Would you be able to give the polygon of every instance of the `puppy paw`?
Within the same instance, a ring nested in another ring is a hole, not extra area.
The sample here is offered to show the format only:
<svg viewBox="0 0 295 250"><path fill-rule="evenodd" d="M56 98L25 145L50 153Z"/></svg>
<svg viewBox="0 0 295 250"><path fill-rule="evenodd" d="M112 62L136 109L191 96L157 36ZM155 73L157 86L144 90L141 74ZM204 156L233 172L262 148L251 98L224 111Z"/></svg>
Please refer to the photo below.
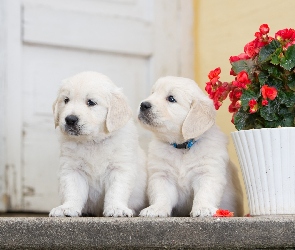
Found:
<svg viewBox="0 0 295 250"><path fill-rule="evenodd" d="M217 209L218 208L212 207L195 207L197 208L193 208L190 214L191 217L211 217L216 213Z"/></svg>
<svg viewBox="0 0 295 250"><path fill-rule="evenodd" d="M49 217L77 217L81 216L81 211L78 211L80 210L73 207L71 207L62 205L52 209L49 214Z"/></svg>
<svg viewBox="0 0 295 250"><path fill-rule="evenodd" d="M106 217L133 217L133 211L127 207L123 206L107 206L104 210L103 215Z"/></svg>
<svg viewBox="0 0 295 250"><path fill-rule="evenodd" d="M166 207L161 207L156 205L152 205L144 209L140 212L139 216L144 217L169 217L171 213L171 211L170 210L165 208Z"/></svg>

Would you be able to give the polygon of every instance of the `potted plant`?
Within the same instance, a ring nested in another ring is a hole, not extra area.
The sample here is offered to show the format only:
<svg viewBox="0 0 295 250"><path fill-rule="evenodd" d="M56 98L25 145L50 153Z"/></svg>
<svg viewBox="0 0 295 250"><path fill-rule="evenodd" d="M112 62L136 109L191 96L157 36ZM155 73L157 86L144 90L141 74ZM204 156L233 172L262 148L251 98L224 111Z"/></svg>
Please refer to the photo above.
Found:
<svg viewBox="0 0 295 250"><path fill-rule="evenodd" d="M263 24L255 34L255 39L244 46L244 53L229 58L232 67L230 73L235 78L230 82L222 82L220 78L221 68L210 71L205 89L212 100L217 111L225 99L229 98L231 102L228 108L229 112L233 114L232 121L238 131L231 133L241 167L246 189L250 211L250 215L295 214L295 119L295 30L290 28L277 31L274 37L269 36L269 28L267 24Z"/></svg>

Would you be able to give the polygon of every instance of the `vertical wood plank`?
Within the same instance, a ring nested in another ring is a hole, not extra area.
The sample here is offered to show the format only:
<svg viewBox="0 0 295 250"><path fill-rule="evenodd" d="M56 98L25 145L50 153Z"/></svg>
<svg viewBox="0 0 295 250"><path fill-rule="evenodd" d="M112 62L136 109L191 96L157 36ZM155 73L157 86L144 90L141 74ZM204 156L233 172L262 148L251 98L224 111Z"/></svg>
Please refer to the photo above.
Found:
<svg viewBox="0 0 295 250"><path fill-rule="evenodd" d="M6 91L5 84L6 57L6 45L5 41L6 35L6 15L5 11L6 3L5 1L0 1L0 211L6 211L7 205L5 198L5 192L6 194L5 185L5 170L6 156L5 152L6 148L6 143L5 114L5 109L6 105L5 96Z"/></svg>
<svg viewBox="0 0 295 250"><path fill-rule="evenodd" d="M4 9L6 13L5 22L6 35L4 40L6 44L4 47L6 51L6 58L5 62L6 66L5 73L5 81L4 81L6 92L5 104L6 150L6 185L8 195L9 193L8 209L17 210L22 209L22 166L21 162L22 154L22 98L21 59L21 4L20 0L4 0L3 4L6 5Z"/></svg>

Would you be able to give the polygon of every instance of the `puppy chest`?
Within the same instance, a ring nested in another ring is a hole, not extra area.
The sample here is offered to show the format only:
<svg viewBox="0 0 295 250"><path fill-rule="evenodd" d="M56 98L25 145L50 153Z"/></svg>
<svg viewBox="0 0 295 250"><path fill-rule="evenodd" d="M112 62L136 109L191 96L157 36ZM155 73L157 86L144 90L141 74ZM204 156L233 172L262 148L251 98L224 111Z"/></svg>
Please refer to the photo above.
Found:
<svg viewBox="0 0 295 250"><path fill-rule="evenodd" d="M193 159L190 157L183 156L181 157L172 161L169 160L170 170L174 179L175 183L177 184L179 189L183 192L190 194L192 191L192 182L196 180L198 177L198 159L196 158Z"/></svg>

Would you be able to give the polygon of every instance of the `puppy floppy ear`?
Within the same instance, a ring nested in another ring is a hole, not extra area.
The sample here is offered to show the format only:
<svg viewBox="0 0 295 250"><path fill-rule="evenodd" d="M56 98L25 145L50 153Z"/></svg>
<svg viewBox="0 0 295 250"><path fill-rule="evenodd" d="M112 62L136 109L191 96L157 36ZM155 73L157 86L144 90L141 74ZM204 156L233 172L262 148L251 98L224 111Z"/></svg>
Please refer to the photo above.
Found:
<svg viewBox="0 0 295 250"><path fill-rule="evenodd" d="M198 137L210 128L212 127L215 122L215 110L212 102L209 98L208 100L202 99L204 100L197 100L192 102L191 108L183 124L182 129L182 133L185 140L187 140Z"/></svg>
<svg viewBox="0 0 295 250"><path fill-rule="evenodd" d="M109 110L108 111L106 121L106 125L108 132L112 132L122 127L129 121L132 116L132 112L131 109L128 104L126 98L121 92L117 91L118 92L112 93Z"/></svg>
<svg viewBox="0 0 295 250"><path fill-rule="evenodd" d="M54 117L55 129L59 124L59 119L58 104L58 97L54 102L52 106Z"/></svg>

